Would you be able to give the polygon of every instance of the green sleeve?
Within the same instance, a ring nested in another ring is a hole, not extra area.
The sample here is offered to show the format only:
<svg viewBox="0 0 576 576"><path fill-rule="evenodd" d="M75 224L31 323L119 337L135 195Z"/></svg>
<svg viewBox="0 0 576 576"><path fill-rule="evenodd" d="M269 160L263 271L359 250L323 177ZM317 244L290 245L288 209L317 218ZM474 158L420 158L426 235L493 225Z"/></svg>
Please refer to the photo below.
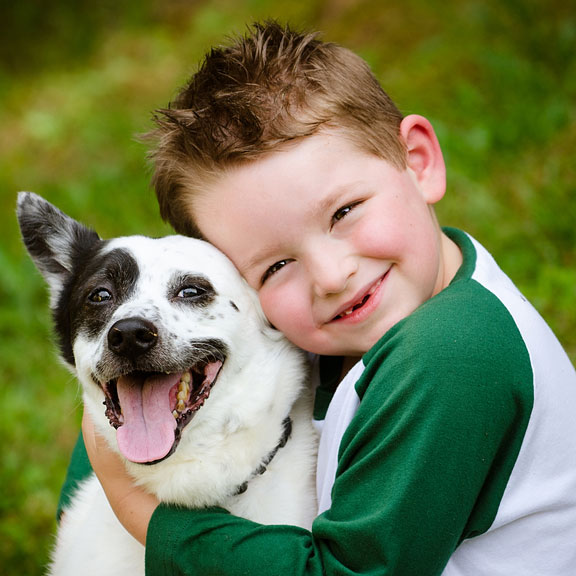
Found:
<svg viewBox="0 0 576 576"><path fill-rule="evenodd" d="M532 405L532 375L527 351L511 318L492 296L481 291L465 297L466 306L436 301L430 311L422 308L389 332L376 349L365 356L366 371L355 386L362 402L342 440L331 508L316 519L311 533L291 526L261 526L218 510L189 511L163 506L156 511L149 526L147 545L147 573L155 576L180 574L273 575L360 574L406 576L439 576L460 541L485 532L491 525L518 454L529 419Z"/></svg>
<svg viewBox="0 0 576 576"><path fill-rule="evenodd" d="M318 554L317 547L323 543L316 544L308 531L294 526L264 526L230 515L227 511L215 508L200 510L190 510L162 505L154 513L148 531L146 551L146 574L157 576L166 575L250 575L267 575L288 576L292 574L309 574L319 576L323 574L321 564L316 561Z"/></svg>
<svg viewBox="0 0 576 576"><path fill-rule="evenodd" d="M389 333L387 338L365 358L366 370L355 387L362 401L342 440L332 506L317 522L316 535L339 542L337 552L345 566L361 573L424 576L441 574L454 551L462 541L486 532L493 523L524 438L533 405L533 377L528 352L514 322L502 305L489 293L479 287L466 293L468 297L450 302L455 293L447 294L431 308L418 310L410 320ZM339 528L348 524L354 545L350 546L339 535Z"/></svg>
<svg viewBox="0 0 576 576"><path fill-rule="evenodd" d="M82 433L80 433L73 451L65 480L61 490L57 513L57 518L60 519L63 511L70 503L72 496L76 489L79 483L89 476L92 472L92 468L86 452L83 440Z"/></svg>

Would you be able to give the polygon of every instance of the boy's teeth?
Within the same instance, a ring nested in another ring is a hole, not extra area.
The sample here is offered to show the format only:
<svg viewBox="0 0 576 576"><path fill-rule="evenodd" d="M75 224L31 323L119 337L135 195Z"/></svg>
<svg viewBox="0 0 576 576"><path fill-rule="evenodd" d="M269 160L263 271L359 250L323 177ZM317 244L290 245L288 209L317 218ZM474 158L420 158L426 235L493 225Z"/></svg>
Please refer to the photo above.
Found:
<svg viewBox="0 0 576 576"><path fill-rule="evenodd" d="M371 294L367 294L360 303L356 304L356 305L340 314L340 316L347 316L351 314L356 310L364 305L369 298Z"/></svg>
<svg viewBox="0 0 576 576"><path fill-rule="evenodd" d="M343 317L347 316L351 314L356 310L363 306L380 285L383 280L379 280L370 290L365 296L360 303L353 306L349 309L341 313L338 317Z"/></svg>

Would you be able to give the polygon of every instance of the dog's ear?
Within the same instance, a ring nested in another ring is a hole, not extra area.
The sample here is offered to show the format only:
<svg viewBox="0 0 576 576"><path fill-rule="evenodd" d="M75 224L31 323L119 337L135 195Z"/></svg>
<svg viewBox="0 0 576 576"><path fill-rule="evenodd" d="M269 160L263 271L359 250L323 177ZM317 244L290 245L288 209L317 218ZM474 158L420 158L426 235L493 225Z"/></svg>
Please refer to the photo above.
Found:
<svg viewBox="0 0 576 576"><path fill-rule="evenodd" d="M24 244L36 266L47 282L50 288L52 305L56 303L58 295L72 274L75 265L86 251L91 249L101 241L97 233L71 218L58 209L40 196L30 192L20 192L18 196L17 209L17 216Z"/></svg>

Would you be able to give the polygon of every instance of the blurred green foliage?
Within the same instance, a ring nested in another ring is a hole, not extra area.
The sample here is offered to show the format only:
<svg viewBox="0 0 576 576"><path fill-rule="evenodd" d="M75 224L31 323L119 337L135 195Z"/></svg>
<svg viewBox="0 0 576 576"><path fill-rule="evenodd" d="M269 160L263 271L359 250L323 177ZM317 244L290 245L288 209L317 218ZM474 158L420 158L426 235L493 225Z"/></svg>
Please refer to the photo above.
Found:
<svg viewBox="0 0 576 576"><path fill-rule="evenodd" d="M3 416L0 420L0 565L4 575L41 574L51 545L58 492L78 429L80 399L74 377L55 359L45 287L21 247L14 212L17 190L34 190L107 236L132 233L163 234L169 230L158 218L154 196L149 187L144 148L133 136L149 129L152 109L165 106L211 44L244 29L246 22L271 17L324 32L324 37L344 44L363 55L404 112L428 115L436 127L448 166L448 195L438 208L441 222L467 229L489 248L507 272L545 316L572 356L576 360L576 239L575 164L571 156L576 147L576 15L568 3L558 0L332 0L154 0L126 1L50 0L9 4L0 8L3 27L0 45L0 401Z"/></svg>

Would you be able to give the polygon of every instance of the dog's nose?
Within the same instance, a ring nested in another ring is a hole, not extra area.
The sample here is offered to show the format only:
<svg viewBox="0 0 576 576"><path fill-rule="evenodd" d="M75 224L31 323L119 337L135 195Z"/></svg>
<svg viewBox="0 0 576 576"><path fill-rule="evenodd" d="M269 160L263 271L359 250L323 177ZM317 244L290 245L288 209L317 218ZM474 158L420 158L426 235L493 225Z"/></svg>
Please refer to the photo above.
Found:
<svg viewBox="0 0 576 576"><path fill-rule="evenodd" d="M149 321L145 319L136 317L119 320L111 327L108 333L108 345L110 350L121 356L133 359L145 353L155 346L158 340L158 332L155 326Z"/></svg>

